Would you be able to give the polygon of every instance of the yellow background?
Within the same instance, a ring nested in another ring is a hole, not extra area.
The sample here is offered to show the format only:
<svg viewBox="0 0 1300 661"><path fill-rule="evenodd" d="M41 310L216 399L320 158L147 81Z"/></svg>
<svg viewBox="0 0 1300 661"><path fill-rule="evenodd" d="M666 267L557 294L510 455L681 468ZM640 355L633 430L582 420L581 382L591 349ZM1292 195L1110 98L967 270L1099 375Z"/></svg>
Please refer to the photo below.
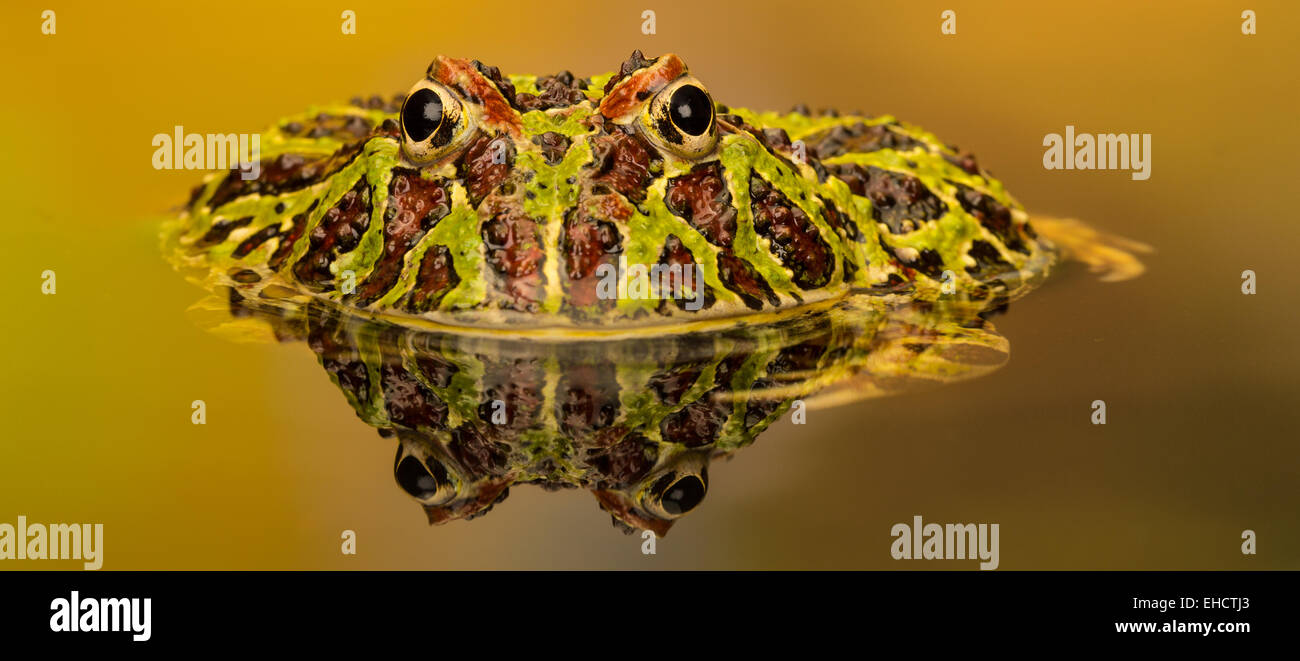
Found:
<svg viewBox="0 0 1300 661"><path fill-rule="evenodd" d="M889 557L889 526L921 513L927 522L999 522L1002 568L1300 568L1295 319L1296 175L1300 168L1296 67L1300 59L1300 8L1289 2L982 2L724 3L704 2L389 3L373 5L340 3L5 3L0 16L4 79L0 140L6 295L0 319L0 522L103 522L107 568L973 568L974 562L897 562ZM638 539L617 534L588 493L519 487L485 519L432 528L391 479L393 444L360 422L304 345L234 345L198 329L182 313L202 293L165 267L156 247L156 223L182 201L201 173L153 170L151 137L180 125L193 132L252 132L312 103L405 91L437 53L476 58L509 72L593 74L615 68L633 50L679 53L723 104L785 110L798 103L897 115L971 151L1032 211L1074 216L1157 247L1143 279L1107 286L1072 268L995 320L1012 344L1012 363L989 378L813 414L804 428L781 422L733 461L714 466L710 496L646 557ZM1153 134L1152 179L1133 182L1125 172L1044 171L1042 137L1070 123L1082 132ZM78 568L80 563L0 561L0 569ZM1249 267L1259 273L1259 295L1240 295L1240 273ZM1088 424L1093 399L1108 401L1109 425ZM358 531L358 556L339 554L342 529ZM1260 534L1257 557L1238 551L1243 528ZM943 9L957 10L958 35L939 34ZM193 399L208 402L208 425L189 424ZM1258 12L1258 35L1240 34L1243 8ZM57 11L57 35L40 34L42 9ZM356 36L339 31L345 7L358 12ZM58 294L39 293L44 269L57 271ZM644 9L657 11L657 35L640 33Z"/></svg>

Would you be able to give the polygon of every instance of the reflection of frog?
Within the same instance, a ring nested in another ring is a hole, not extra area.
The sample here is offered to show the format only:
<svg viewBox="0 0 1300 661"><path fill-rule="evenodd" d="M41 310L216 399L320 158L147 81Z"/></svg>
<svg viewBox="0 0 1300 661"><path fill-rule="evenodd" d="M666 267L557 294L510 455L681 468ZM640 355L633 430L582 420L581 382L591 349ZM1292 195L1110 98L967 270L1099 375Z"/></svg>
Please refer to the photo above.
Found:
<svg viewBox="0 0 1300 661"><path fill-rule="evenodd" d="M964 304L915 303L891 309L868 297L776 324L649 338L599 342L544 342L421 331L358 318L321 304L275 307L272 300L247 301L231 297L236 317L228 328L271 327L280 341L304 340L363 421L400 441L395 470L398 485L422 504L431 523L478 516L506 497L510 485L532 483L548 488L586 487L621 526L665 533L674 520L698 506L709 488L708 463L751 444L770 424L792 410L892 392L919 382L948 382L995 370L1007 357L1007 344L979 315L980 308Z"/></svg>
<svg viewBox="0 0 1300 661"><path fill-rule="evenodd" d="M481 63L438 56L417 85L399 98L317 108L283 120L263 134L260 177L246 181L240 171L212 175L197 189L171 235L178 262L206 269L218 283L254 296L267 289L363 310L457 326L626 328L669 325L676 331L697 320L733 318L835 300L854 290L897 301L936 299L943 294L982 299L995 295L1004 285L1044 274L1054 258L1050 246L1031 230L1026 213L976 161L925 131L884 116L755 112L718 104L675 54L645 60L638 51L615 73L580 79L566 72L551 76L505 76ZM611 294L602 275L621 264L632 270L665 266L649 295ZM685 282L684 269L697 269L703 281Z"/></svg>

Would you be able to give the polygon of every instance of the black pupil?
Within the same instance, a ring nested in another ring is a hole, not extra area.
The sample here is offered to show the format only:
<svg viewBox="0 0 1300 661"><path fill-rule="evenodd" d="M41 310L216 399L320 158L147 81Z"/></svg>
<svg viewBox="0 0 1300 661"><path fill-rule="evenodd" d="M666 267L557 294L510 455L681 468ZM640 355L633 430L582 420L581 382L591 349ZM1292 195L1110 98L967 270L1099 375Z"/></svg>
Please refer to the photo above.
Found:
<svg viewBox="0 0 1300 661"><path fill-rule="evenodd" d="M425 140L435 132L441 122L443 109L440 97L430 89L421 89L410 96L403 108L402 115L403 125L409 138L417 142Z"/></svg>
<svg viewBox="0 0 1300 661"><path fill-rule="evenodd" d="M701 480L694 476L687 476L677 481L667 490L662 499L662 505L665 511L673 515L678 515L694 509L704 498L706 488Z"/></svg>
<svg viewBox="0 0 1300 661"><path fill-rule="evenodd" d="M437 494L438 481L425 467L420 461L413 456L407 456L401 460L396 469L396 478L402 489L412 496L419 499L427 499Z"/></svg>
<svg viewBox="0 0 1300 661"><path fill-rule="evenodd" d="M692 85L683 85L676 90L670 99L670 106L669 111L673 124L683 132L693 136L700 136L707 132L712 122L713 111L711 101L707 94L699 87Z"/></svg>

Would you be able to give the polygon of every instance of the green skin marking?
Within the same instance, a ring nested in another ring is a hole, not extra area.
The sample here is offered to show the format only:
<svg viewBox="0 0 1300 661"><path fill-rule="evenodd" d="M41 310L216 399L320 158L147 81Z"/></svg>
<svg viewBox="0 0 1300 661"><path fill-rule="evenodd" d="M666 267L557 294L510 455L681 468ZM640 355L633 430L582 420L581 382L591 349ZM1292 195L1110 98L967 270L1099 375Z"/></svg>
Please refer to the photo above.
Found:
<svg viewBox="0 0 1300 661"><path fill-rule="evenodd" d="M407 318L414 314L441 325L516 328L592 328L622 330L646 326L661 327L752 315L739 292L728 288L719 274L719 257L726 249L750 267L780 299L780 306L764 305L763 314L842 297L855 289L882 289L896 300L989 295L988 282L970 275L978 263L969 253L975 240L992 245L1010 269L997 280L1015 283L1041 275L1052 263L1050 247L1028 236L1023 209L993 177L966 172L943 158L958 156L932 134L889 117L813 116L727 109L727 124L714 123L702 140L711 145L702 153L688 154L661 137L651 116L659 99L651 94L621 117L600 117L604 86L613 74L591 78L578 105L518 113L522 134L513 140L514 156L505 185L488 193L496 209L515 209L534 220L541 234L543 260L535 267L545 290L530 310L509 301L505 283L489 263L483 237L484 212L473 207L457 163L459 148L422 165L410 161L404 138L371 134L355 160L319 183L279 195L245 194L213 210L207 204L226 175L210 175L192 206L167 230L167 244L176 264L206 272L205 283L235 287L252 297L271 285L348 308L352 299L341 291L349 273L358 286L371 276L384 254L385 216L394 167L420 168L425 178L442 180L451 194L450 212L405 248L396 282L366 309L367 314ZM613 221L623 242L618 251L630 266L657 264L668 236L676 236L703 272L703 283L714 293L715 305L697 313L662 305L656 296L622 297L606 312L566 305L565 255L562 248L564 217L581 204L598 220L601 212L589 186L593 163L592 139L609 130L633 132L662 164L644 190L641 204L625 200L626 217ZM835 127L877 126L921 145L907 150L839 151L821 161L825 167L853 164L890 171L919 181L948 208L937 220L914 219L916 230L895 235L875 219L872 199L855 195L836 175L820 180L816 169L787 149L771 150L747 131L779 129L810 148ZM802 290L770 241L756 232L749 190L751 172L760 176L806 215L826 249L830 271L825 286ZM719 162L736 216L736 238L724 249L710 243L689 221L673 214L664 202L670 180L709 160ZM354 249L330 256L335 285L318 292L295 281L292 268L310 249L309 237L339 200L362 180L369 189L370 219ZM285 119L262 135L264 162L289 153L309 159L328 156L356 141L356 136L337 131L315 138L287 134L283 127L292 122L312 127L318 115L361 118L370 128L401 117L393 110L329 104ZM430 311L406 309L426 253L437 245L448 250L458 281ZM958 203L956 184L965 185L1012 212L1018 237L1030 248L1028 255L1013 251ZM241 259L232 255L239 243L269 225L278 224L282 233L315 202L304 230L276 274L265 266L281 240L271 239ZM953 274L956 292L941 291L942 281L909 268L907 260L927 249L938 253L943 269ZM252 216L252 221L215 245L199 249L195 244L218 221ZM532 138L554 132L569 139L568 151L552 166ZM821 200L831 203L866 236L856 242L829 225ZM478 105L459 99L476 123L472 130L509 137L507 132L484 123ZM517 94L538 94L536 76L510 76ZM228 274L247 269L258 274L258 282L232 282Z"/></svg>

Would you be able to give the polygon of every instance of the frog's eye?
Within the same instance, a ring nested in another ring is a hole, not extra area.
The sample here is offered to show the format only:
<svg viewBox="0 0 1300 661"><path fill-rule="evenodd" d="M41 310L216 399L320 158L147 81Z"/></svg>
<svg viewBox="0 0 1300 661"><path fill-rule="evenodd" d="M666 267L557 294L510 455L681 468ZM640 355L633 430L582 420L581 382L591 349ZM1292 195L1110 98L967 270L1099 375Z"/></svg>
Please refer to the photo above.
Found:
<svg viewBox="0 0 1300 661"><path fill-rule="evenodd" d="M685 470L669 472L657 480L643 497L643 505L649 512L663 519L675 519L693 510L701 503L707 492L708 484L707 469L702 466L697 470Z"/></svg>
<svg viewBox="0 0 1300 661"><path fill-rule="evenodd" d="M712 152L716 146L718 138L713 101L708 93L698 81L690 77L684 77L662 89L647 106L642 120L648 134L671 151L687 159L700 158Z"/></svg>
<svg viewBox="0 0 1300 661"><path fill-rule="evenodd" d="M431 457L422 462L416 455L405 453L400 447L394 469L395 478L401 488L424 505L439 505L447 503L455 497L457 492L454 482L450 478L444 465Z"/></svg>
<svg viewBox="0 0 1300 661"><path fill-rule="evenodd" d="M413 87L404 101L400 113L400 122L403 138L403 150L408 159L417 164L427 164L449 153L462 143L468 133L467 118L460 100L442 85L423 79Z"/></svg>

